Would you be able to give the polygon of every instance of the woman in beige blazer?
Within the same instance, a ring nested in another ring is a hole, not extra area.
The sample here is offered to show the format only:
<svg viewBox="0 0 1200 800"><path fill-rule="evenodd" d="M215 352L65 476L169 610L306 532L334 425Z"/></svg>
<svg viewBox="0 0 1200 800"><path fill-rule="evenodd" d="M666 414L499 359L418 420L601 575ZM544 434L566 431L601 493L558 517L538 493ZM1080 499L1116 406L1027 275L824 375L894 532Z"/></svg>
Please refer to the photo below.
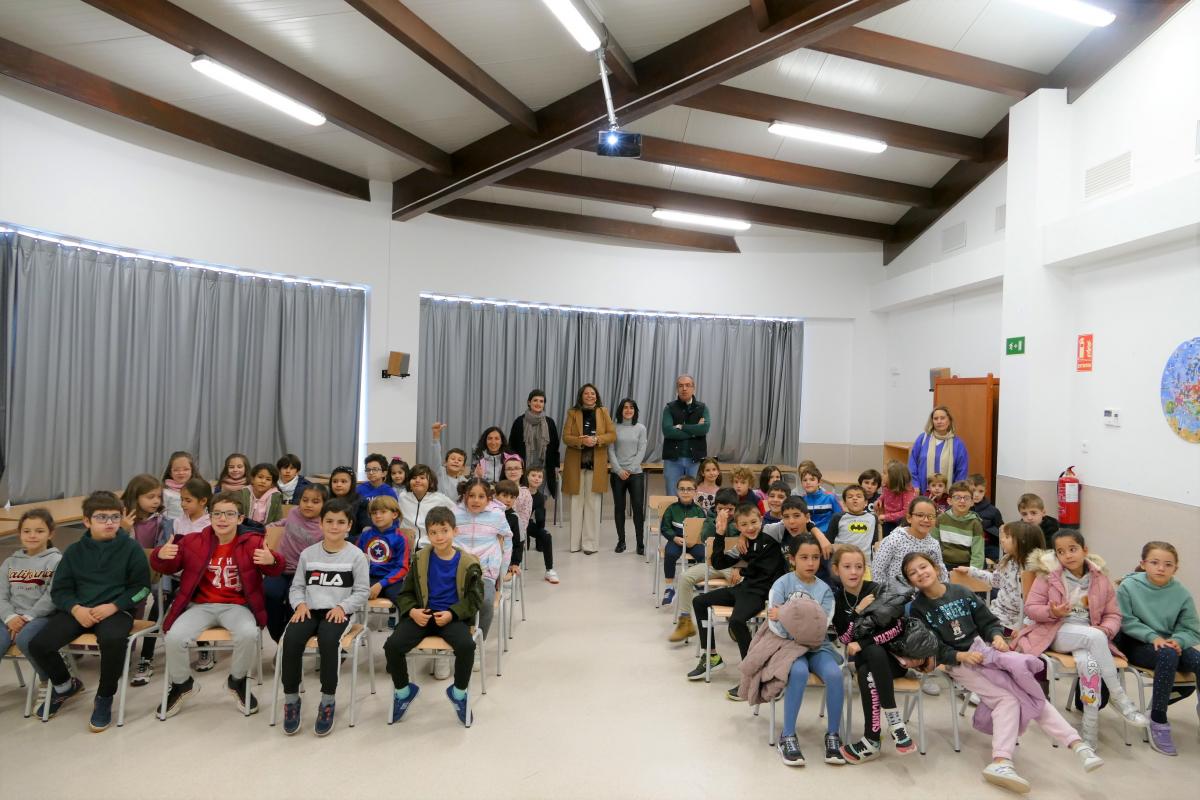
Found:
<svg viewBox="0 0 1200 800"><path fill-rule="evenodd" d="M598 536L602 498L608 487L607 447L616 439L615 428L595 386L589 383L580 388L575 405L567 412L562 438L567 448L563 474L562 494L570 497L570 552L578 552L581 548L587 555L594 554L599 548Z"/></svg>

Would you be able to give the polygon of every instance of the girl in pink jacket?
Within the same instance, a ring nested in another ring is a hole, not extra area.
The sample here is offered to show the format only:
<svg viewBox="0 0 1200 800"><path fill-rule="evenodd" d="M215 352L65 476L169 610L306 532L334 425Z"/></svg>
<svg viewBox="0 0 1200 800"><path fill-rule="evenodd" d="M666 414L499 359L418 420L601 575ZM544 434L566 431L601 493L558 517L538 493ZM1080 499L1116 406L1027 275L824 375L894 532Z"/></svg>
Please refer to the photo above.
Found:
<svg viewBox="0 0 1200 800"><path fill-rule="evenodd" d="M1053 550L1036 551L1029 556L1028 568L1037 574L1025 603L1025 614L1031 622L1019 631L1013 642L1015 648L1027 654L1040 655L1048 650L1073 654L1079 675L1079 693L1083 708L1082 737L1093 748L1097 746L1101 679L1108 688L1111 701L1129 724L1143 728L1148 727L1148 720L1125 694L1112 655L1123 656L1111 642L1121 628L1122 617L1116 599L1115 589L1108 577L1103 559L1088 552L1083 536L1075 530L1063 530L1052 541Z"/></svg>

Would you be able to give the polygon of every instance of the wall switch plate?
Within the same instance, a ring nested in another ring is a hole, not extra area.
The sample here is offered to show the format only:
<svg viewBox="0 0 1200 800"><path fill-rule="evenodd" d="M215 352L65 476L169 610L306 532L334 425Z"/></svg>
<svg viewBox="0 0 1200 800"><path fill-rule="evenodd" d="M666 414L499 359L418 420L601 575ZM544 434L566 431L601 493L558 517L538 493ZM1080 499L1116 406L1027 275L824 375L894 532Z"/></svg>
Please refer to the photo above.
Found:
<svg viewBox="0 0 1200 800"><path fill-rule="evenodd" d="M1106 408L1103 413L1105 425L1111 427L1121 427L1120 409Z"/></svg>
<svg viewBox="0 0 1200 800"><path fill-rule="evenodd" d="M1090 445L1087 440L1083 440L1081 443L1080 453L1084 454L1088 454L1090 451Z"/></svg>

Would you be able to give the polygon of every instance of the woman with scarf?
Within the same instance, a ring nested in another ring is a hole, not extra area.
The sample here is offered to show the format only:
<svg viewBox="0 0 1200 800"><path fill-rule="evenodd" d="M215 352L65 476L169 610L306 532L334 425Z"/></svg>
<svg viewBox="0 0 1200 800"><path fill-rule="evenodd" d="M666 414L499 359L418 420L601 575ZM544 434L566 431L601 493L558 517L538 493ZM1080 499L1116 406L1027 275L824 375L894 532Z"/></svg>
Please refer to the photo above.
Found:
<svg viewBox="0 0 1200 800"><path fill-rule="evenodd" d="M546 396L542 389L534 389L528 394L526 412L513 421L508 439L508 450L522 457L526 470L536 468L544 469L545 480L542 490L551 498L555 498L557 493L560 443L559 432L554 420L545 414Z"/></svg>
<svg viewBox="0 0 1200 800"><path fill-rule="evenodd" d="M966 480L968 473L968 453L964 443L956 436L953 420L947 407L938 405L932 411L926 424L924 432L918 435L910 451L908 466L914 482L920 494L925 494L930 476L937 474L948 476L950 484Z"/></svg>

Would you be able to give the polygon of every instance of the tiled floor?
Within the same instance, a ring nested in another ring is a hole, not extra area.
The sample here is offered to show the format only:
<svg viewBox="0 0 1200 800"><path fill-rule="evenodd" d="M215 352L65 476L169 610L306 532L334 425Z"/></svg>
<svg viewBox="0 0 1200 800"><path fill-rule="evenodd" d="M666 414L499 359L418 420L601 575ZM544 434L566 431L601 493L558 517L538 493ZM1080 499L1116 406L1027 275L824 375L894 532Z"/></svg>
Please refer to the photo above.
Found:
<svg viewBox="0 0 1200 800"><path fill-rule="evenodd" d="M110 798L154 795L173 798L445 797L496 798L772 798L789 796L1002 797L1007 793L984 784L978 773L989 757L989 739L964 725L962 753L951 750L949 708L946 698L929 698L929 755L899 757L888 747L882 760L858 767L824 765L818 758L824 723L817 719L819 694L808 697L801 712L800 741L811 763L803 769L786 768L766 742L766 720L722 696L737 674L732 664L709 685L683 680L694 659L692 647L669 646L670 612L654 609L649 593L649 567L633 553L611 554L611 528L606 524L606 549L594 556L565 553L564 534L557 537L561 586L546 585L538 560L528 579L528 621L517 625L502 677L488 680L488 694L477 701L474 728L460 728L438 682L424 671L418 679L425 689L402 724L387 727L388 699L382 654L376 654L380 693L371 696L362 683L358 727L347 728L349 680L343 680L336 731L323 741L312 735L313 708L307 708L303 733L291 738L268 726L268 710L244 719L223 687L227 661L198 679L203 689L177 717L162 723L153 718L161 684L130 690L127 724L96 736L86 729L91 693L46 724L20 718L23 698L8 664L0 673L0 796L7 798ZM1173 798L1193 796L1199 743L1194 701L1187 699L1172 708L1181 757L1163 758L1138 740L1131 749L1122 745L1119 718L1107 709L1102 716L1102 754L1109 762L1099 771L1084 775L1072 754L1053 748L1036 728L1023 736L1016 763L1041 798L1143 797L1142 791ZM81 661L85 683L95 687L95 659ZM721 629L720 650L736 662L736 648ZM259 700L269 701L270 665ZM861 732L861 713L855 708L855 727ZM317 684L310 677L308 698Z"/></svg>

